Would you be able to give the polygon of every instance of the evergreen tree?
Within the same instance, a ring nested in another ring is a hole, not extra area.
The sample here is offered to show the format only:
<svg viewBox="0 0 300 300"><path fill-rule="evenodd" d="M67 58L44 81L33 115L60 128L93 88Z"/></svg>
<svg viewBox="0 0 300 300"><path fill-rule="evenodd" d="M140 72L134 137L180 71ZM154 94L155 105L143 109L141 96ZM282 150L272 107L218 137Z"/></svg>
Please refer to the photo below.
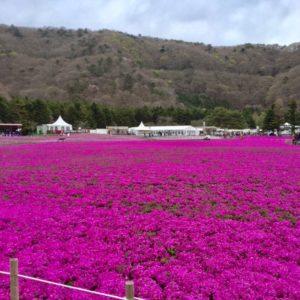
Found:
<svg viewBox="0 0 300 300"><path fill-rule="evenodd" d="M50 111L46 103L38 99L33 101L30 106L30 119L38 124L46 124L50 122Z"/></svg>
<svg viewBox="0 0 300 300"><path fill-rule="evenodd" d="M105 106L104 105L103 111L102 109L105 118L106 126L110 126L115 125L115 119L114 121L115 117L113 111L109 107Z"/></svg>
<svg viewBox="0 0 300 300"><path fill-rule="evenodd" d="M189 109L184 108L186 109L180 108L179 107L175 109L173 117L174 121L178 124L183 125L190 125L192 119L192 115Z"/></svg>
<svg viewBox="0 0 300 300"><path fill-rule="evenodd" d="M67 122L73 125L74 128L76 128L80 127L81 117L81 104L77 102L75 103L71 103L68 107L66 111L66 115L65 117Z"/></svg>
<svg viewBox="0 0 300 300"><path fill-rule="evenodd" d="M67 102L49 102L51 101L47 102L47 105L50 112L50 122L53 121L55 121L60 114L65 120L67 113L67 108L66 108L68 104Z"/></svg>
<svg viewBox="0 0 300 300"><path fill-rule="evenodd" d="M9 110L8 105L6 99L5 99L1 97L0 98L0 124L1 122L5 123L10 121Z"/></svg>
<svg viewBox="0 0 300 300"><path fill-rule="evenodd" d="M105 109L101 106L99 107L98 107L97 122L97 128L106 128L107 124L106 116L104 110Z"/></svg>
<svg viewBox="0 0 300 300"><path fill-rule="evenodd" d="M297 108L297 104L295 100L293 100L289 103L288 108L288 122L291 124L292 128L292 132L293 134L295 130L296 120Z"/></svg>
<svg viewBox="0 0 300 300"><path fill-rule="evenodd" d="M8 106L9 112L10 117L9 117L12 122L18 122L23 123L24 121L29 119L28 114L28 104L29 100L27 99L23 99L19 97L15 98L12 99L12 100L8 102ZM27 103L27 108L26 106Z"/></svg>
<svg viewBox="0 0 300 300"><path fill-rule="evenodd" d="M135 114L133 110L131 108L127 108L121 107L123 108L119 108L115 109L115 121L118 126L135 126L136 124Z"/></svg>
<svg viewBox="0 0 300 300"><path fill-rule="evenodd" d="M153 122L152 114L150 109L146 106L142 106L144 107L136 108L135 111L135 119L137 123L143 122L146 123Z"/></svg>
<svg viewBox="0 0 300 300"><path fill-rule="evenodd" d="M243 116L249 128L253 129L256 128L256 124L254 119L253 116L253 109L246 107L248 108L244 108L242 114L243 112Z"/></svg>
<svg viewBox="0 0 300 300"><path fill-rule="evenodd" d="M92 118L94 122L94 127L92 128L105 128L106 126L106 122L105 115L103 111L103 108L98 106L97 104L93 102L90 107L91 113Z"/></svg>
<svg viewBox="0 0 300 300"><path fill-rule="evenodd" d="M157 124L159 117L163 115L164 113L164 111L162 107L155 107L151 109L152 122L155 124Z"/></svg>
<svg viewBox="0 0 300 300"><path fill-rule="evenodd" d="M275 110L275 104L271 104L273 105L266 111L265 117L263 123L263 129L266 130L279 130L280 126L280 118L276 115Z"/></svg>
<svg viewBox="0 0 300 300"><path fill-rule="evenodd" d="M223 128L241 129L246 127L247 124L242 113L236 110L230 110L223 107L217 107L208 114L206 120L208 125L217 126Z"/></svg>

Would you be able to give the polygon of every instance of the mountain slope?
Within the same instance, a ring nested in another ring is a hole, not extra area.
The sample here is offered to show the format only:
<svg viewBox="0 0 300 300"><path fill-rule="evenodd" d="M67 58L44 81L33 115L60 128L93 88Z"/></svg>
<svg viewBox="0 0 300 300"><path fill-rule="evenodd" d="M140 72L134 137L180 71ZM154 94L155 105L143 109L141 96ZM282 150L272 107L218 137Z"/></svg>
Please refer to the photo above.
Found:
<svg viewBox="0 0 300 300"><path fill-rule="evenodd" d="M205 97L212 100L223 101L237 108L248 106L266 107L272 102L279 101L286 105L290 99L300 100L300 49L299 44L281 47L277 45L255 45L249 44L233 47L215 47L198 43L187 43L179 41L134 36L106 30L94 32L85 29L69 30L62 28L54 28L32 29L1 25L0 30L0 95L9 98L15 96L56 100L77 99L115 105L141 106L146 105L154 106L187 105L198 105L192 99Z"/></svg>

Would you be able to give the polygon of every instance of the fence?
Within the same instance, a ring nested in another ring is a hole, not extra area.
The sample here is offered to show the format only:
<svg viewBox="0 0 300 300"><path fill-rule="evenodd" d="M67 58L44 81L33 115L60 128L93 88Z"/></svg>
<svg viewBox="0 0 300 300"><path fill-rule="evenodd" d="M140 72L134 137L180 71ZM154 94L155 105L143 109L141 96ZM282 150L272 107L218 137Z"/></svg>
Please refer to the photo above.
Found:
<svg viewBox="0 0 300 300"><path fill-rule="evenodd" d="M145 300L134 296L134 285L133 281L125 281L125 297L121 297L104 293L89 290L77 287L75 287L46 280L19 274L18 271L18 259L12 258L10 261L10 272L0 271L0 274L6 275L10 275L10 300L19 300L19 278L23 278L29 280L35 281L48 284L57 286L71 289L79 291L96 295L102 296L113 299L130 300Z"/></svg>

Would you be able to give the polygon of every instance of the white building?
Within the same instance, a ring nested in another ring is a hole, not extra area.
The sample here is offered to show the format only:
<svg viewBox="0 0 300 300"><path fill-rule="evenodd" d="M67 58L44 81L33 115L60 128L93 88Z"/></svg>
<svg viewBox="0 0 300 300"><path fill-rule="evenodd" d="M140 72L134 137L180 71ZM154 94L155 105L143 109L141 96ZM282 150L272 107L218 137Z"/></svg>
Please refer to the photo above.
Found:
<svg viewBox="0 0 300 300"><path fill-rule="evenodd" d="M58 134L72 131L73 130L72 125L64 121L60 115L57 120L53 123L52 124L48 124L38 125L37 128L37 133L40 134L54 133Z"/></svg>
<svg viewBox="0 0 300 300"><path fill-rule="evenodd" d="M102 129L104 128L98 129L99 128L90 130L90 133L93 134L108 134L108 130L106 129Z"/></svg>
<svg viewBox="0 0 300 300"><path fill-rule="evenodd" d="M162 126L145 126L142 121L139 126L130 128L128 130L129 133L132 134L139 136L194 136L199 135L199 130L190 125Z"/></svg>

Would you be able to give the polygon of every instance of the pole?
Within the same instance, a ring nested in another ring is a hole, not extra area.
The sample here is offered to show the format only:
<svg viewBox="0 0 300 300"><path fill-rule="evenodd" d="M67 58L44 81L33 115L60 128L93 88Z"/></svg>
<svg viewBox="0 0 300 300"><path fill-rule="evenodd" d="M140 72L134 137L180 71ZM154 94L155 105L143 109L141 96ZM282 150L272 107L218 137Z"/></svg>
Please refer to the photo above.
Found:
<svg viewBox="0 0 300 300"><path fill-rule="evenodd" d="M126 295L125 299L128 300L134 300L134 285L133 281L126 281L125 287Z"/></svg>
<svg viewBox="0 0 300 300"><path fill-rule="evenodd" d="M18 274L18 259L14 258L10 259L10 300L19 300L19 293Z"/></svg>

